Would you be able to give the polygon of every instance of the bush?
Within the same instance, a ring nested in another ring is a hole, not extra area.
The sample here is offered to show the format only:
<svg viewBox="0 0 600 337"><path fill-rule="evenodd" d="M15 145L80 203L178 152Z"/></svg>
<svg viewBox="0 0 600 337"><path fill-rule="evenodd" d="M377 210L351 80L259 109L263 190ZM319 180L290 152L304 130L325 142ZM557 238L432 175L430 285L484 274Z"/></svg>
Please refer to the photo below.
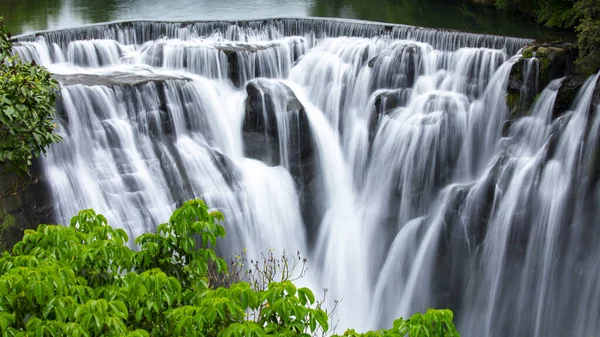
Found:
<svg viewBox="0 0 600 337"><path fill-rule="evenodd" d="M220 279L206 276L227 273L227 264L211 250L217 245L217 238L225 236L225 229L218 223L224 219L220 212L211 212L202 201L192 200L175 211L168 222L159 226L156 233L147 233L135 239L140 251L134 251L127 247L128 237L124 230L110 227L104 217L91 210L82 211L72 219L70 226L40 225L36 231L27 230L23 239L13 247L12 253L5 252L0 259L0 328L4 336L217 336L300 336L323 335L330 333L327 313L309 289L296 287L290 280L271 282L265 287L253 287L245 282L234 282L225 287L219 287L210 280ZM452 321L452 312L445 310L430 310L425 314L397 320L392 329L362 334L349 330L343 336L458 336Z"/></svg>
<svg viewBox="0 0 600 337"><path fill-rule="evenodd" d="M46 149L50 144L60 141L60 136L53 132L57 126L54 122L55 104L56 95L58 90L58 84L46 69L34 63L26 63L13 54L12 44L9 35L4 27L3 20L0 16L0 173L16 173L22 175L27 175L33 158L46 153Z"/></svg>

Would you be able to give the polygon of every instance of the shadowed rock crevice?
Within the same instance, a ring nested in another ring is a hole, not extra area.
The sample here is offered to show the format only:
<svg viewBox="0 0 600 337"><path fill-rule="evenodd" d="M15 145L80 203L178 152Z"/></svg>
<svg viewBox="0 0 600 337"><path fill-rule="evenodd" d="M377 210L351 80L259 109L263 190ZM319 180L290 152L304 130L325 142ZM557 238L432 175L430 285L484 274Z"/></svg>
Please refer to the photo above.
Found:
<svg viewBox="0 0 600 337"><path fill-rule="evenodd" d="M0 199L0 223L2 223L7 215L14 217L14 225L3 234L4 243L9 249L22 238L25 230L30 229L35 229L40 224L53 224L56 220L54 206L52 202L52 192L46 182L48 181L41 166L41 161L38 159L33 161L33 164L30 169L31 173L29 177L22 177L3 172L0 176L0 193L3 193L17 184L24 186L24 189L18 188L18 194Z"/></svg>
<svg viewBox="0 0 600 337"><path fill-rule="evenodd" d="M315 158L309 122L304 108L291 89L283 83L275 80L258 79L249 82L246 86L247 97L243 130L244 153L247 157L259 160L270 166L282 165L289 171L297 186L303 219L307 227L309 235L316 235L319 221L322 217L322 204L318 199L320 188L318 182Z"/></svg>

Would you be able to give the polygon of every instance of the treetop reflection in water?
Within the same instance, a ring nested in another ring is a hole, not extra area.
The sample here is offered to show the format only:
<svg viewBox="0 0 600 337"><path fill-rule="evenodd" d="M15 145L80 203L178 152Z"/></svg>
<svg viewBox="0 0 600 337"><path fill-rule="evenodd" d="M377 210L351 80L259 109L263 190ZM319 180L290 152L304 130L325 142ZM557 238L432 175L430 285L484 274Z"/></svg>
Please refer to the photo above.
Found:
<svg viewBox="0 0 600 337"><path fill-rule="evenodd" d="M271 17L336 17L414 25L435 28L442 28L473 32L523 37L548 40L561 38L574 39L571 34L542 27L529 18L510 13L504 13L491 9L470 5L461 0L287 0L181 0L27 0L23 1L11 0L0 1L0 14L5 15L7 27L15 34L48 29L71 27L85 24L121 20L230 20L253 19Z"/></svg>

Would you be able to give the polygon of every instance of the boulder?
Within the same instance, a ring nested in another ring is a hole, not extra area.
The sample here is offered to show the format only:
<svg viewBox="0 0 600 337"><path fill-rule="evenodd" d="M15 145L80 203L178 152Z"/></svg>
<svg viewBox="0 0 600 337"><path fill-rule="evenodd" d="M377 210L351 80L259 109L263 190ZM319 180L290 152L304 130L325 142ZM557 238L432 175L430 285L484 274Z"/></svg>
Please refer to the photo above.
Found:
<svg viewBox="0 0 600 337"><path fill-rule="evenodd" d="M385 50L379 54L368 60L368 65L372 70L372 74L371 87L373 91L384 88L409 88L413 86L415 81L418 76L420 71L419 66L422 57L420 48L414 44L398 44L391 48Z"/></svg>
<svg viewBox="0 0 600 337"><path fill-rule="evenodd" d="M570 75L576 70L574 65L577 55L577 49L575 44L569 43L555 42L557 43L532 44L525 48L522 53L522 58L513 65L509 79L507 91L506 102L510 110L511 118L516 118L528 114L530 108L539 94L552 80ZM556 105L563 111L561 104ZM557 102L564 98L558 97Z"/></svg>
<svg viewBox="0 0 600 337"><path fill-rule="evenodd" d="M293 92L289 87L277 80L257 79L249 82L246 86L247 97L245 118L243 124L243 139L245 156L259 160L270 166L283 165L288 169L296 184L301 205L301 210L304 222L307 227L309 236L315 235L322 216L321 204L318 199L319 186L316 174L317 170L309 122L304 108ZM282 158L283 153L287 153L287 158Z"/></svg>
<svg viewBox="0 0 600 337"><path fill-rule="evenodd" d="M256 58L268 58L276 55L277 58L284 59L290 56L293 61L298 60L302 53L297 47L304 42L302 39L290 39L289 41L279 42L271 42L267 44L250 44L246 43L224 44L218 44L213 46L227 57L229 76L235 87L242 87L246 81L254 78L263 77L271 78L278 77L273 74L278 70L263 67L267 62L262 62L254 61L253 66L249 67L248 60ZM282 48L282 44L287 44L290 48L291 55L286 55L285 48Z"/></svg>
<svg viewBox="0 0 600 337"><path fill-rule="evenodd" d="M382 116L387 115L391 113L400 107L406 106L410 97L411 89L407 88L401 88L399 89L381 90L375 93L374 106L375 108L371 114L369 120L368 131L369 129L369 143L372 143L373 140L377 131L377 128Z"/></svg>

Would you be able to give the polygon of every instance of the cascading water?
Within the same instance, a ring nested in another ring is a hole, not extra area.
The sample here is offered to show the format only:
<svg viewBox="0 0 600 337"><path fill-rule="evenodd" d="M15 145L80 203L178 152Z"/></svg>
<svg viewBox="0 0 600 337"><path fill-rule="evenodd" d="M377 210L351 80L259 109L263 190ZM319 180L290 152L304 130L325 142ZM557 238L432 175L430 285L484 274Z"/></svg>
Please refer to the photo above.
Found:
<svg viewBox="0 0 600 337"><path fill-rule="evenodd" d="M45 64L63 84L58 119L64 142L52 147L43 164L54 199L56 220L64 223L80 209L92 207L135 237L167 219L174 207L191 198L202 198L225 213L228 236L221 249L229 256L245 248L255 254L271 249L303 252L312 260L309 282L314 289L330 288L330 298L343 300L337 311L340 328L353 327L362 330L389 326L393 319L435 306L454 309L459 330L466 336L551 336L600 334L600 284L598 205L600 108L592 102L598 75L589 79L577 97L572 110L553 120L554 101L562 80L552 81L522 118L511 121L505 95L511 69L528 40L369 23L304 19L188 23L124 22L22 36L15 49L23 58ZM525 63L523 97L536 90L537 63L534 59Z"/></svg>

